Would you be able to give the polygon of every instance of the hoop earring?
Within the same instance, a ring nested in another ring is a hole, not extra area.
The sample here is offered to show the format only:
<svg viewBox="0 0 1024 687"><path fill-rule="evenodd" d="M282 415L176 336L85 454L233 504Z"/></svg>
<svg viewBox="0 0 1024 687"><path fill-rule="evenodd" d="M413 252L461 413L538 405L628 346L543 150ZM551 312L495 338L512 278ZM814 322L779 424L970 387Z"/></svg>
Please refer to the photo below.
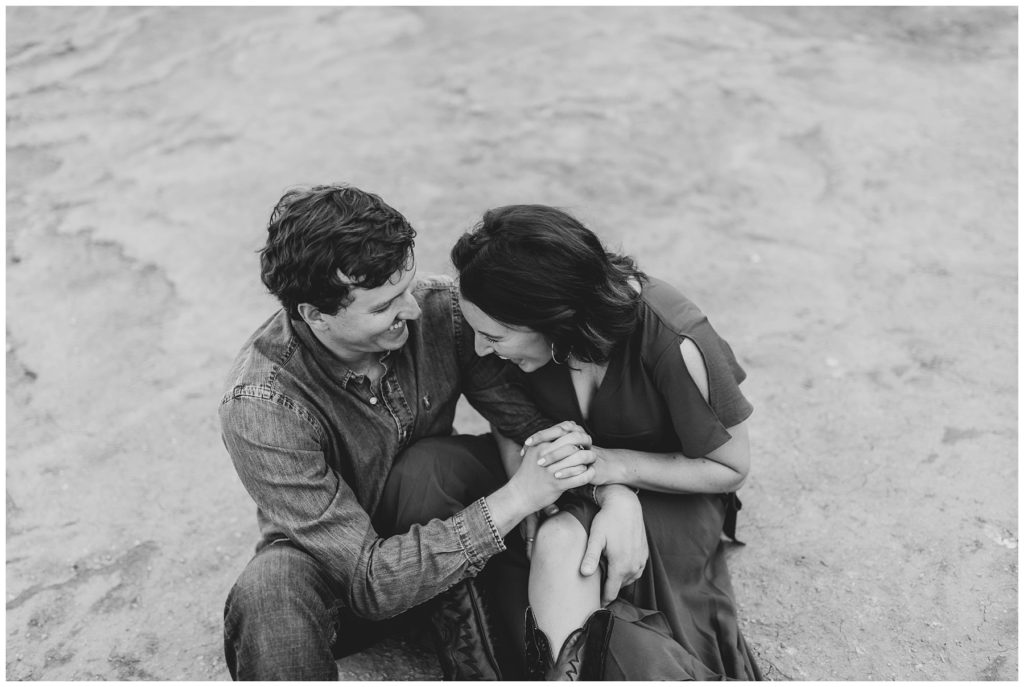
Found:
<svg viewBox="0 0 1024 687"><path fill-rule="evenodd" d="M558 360L555 355L554 343L552 341L550 344L551 360L556 364L561 365L566 363L571 353L571 350L562 361Z"/></svg>

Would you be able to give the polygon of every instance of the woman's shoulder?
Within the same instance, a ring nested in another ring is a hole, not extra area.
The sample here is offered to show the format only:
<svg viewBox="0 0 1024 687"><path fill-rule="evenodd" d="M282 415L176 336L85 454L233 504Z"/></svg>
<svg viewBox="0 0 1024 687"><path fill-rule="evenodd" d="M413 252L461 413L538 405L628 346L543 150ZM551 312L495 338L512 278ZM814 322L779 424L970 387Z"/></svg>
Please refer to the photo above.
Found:
<svg viewBox="0 0 1024 687"><path fill-rule="evenodd" d="M663 364L671 366L686 355L684 343L688 342L696 347L699 359L708 367L713 386L720 380L731 376L735 383L741 382L746 376L727 341L720 336L702 310L675 287L661 279L649 278L643 289L644 312L642 319L641 355L645 363L653 369L659 369Z"/></svg>
<svg viewBox="0 0 1024 687"><path fill-rule="evenodd" d="M669 337L674 339L680 336L692 336L708 321L704 312L675 286L663 280L649 276L642 287L641 298L644 305L642 318L646 335L658 338Z"/></svg>

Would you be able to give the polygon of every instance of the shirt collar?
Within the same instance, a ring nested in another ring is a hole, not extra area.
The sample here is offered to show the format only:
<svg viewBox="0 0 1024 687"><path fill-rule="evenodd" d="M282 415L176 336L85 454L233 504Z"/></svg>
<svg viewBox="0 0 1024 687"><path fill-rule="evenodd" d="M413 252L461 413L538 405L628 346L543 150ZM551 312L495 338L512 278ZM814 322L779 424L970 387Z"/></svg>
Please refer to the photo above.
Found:
<svg viewBox="0 0 1024 687"><path fill-rule="evenodd" d="M292 319L291 324L293 329L300 340L327 375L344 388L347 388L350 382L354 381L358 384L362 380L366 379L365 375L355 373L320 341L304 321ZM378 360L383 363L390 356L391 351L385 351Z"/></svg>

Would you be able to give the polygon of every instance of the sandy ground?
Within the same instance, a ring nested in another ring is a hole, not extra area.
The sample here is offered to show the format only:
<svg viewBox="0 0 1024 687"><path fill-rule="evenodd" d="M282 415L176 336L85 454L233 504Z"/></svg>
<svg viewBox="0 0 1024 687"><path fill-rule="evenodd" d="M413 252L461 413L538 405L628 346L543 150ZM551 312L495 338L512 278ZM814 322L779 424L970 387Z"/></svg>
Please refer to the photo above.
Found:
<svg viewBox="0 0 1024 687"><path fill-rule="evenodd" d="M748 544L730 557L745 633L772 679L1017 679L1017 9L381 8L147 8L7 8L7 254L6 675L8 679L225 679L220 620L225 594L253 551L255 514L221 444L215 414L228 364L248 334L276 308L258 281L257 255L272 202L291 184L347 181L381 194L418 227L422 271L446 272L449 245L489 206L534 201L571 208L606 239L691 295L731 343L749 374L754 458L739 529ZM396 640L340 664L346 678L431 678L439 674L432 656L413 638ZM476 431L480 419L464 411L460 429Z"/></svg>

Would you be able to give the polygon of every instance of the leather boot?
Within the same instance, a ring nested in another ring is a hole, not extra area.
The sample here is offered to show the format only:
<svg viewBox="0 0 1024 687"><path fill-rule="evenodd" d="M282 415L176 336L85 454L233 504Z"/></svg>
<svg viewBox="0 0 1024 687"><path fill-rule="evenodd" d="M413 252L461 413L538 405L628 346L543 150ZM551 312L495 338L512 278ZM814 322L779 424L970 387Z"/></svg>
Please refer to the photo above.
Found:
<svg viewBox="0 0 1024 687"><path fill-rule="evenodd" d="M547 637L538 627L531 607L527 607L525 612L524 631L524 650L527 674L526 679L532 681L542 681L546 679L546 675L552 664L550 645Z"/></svg>
<svg viewBox="0 0 1024 687"><path fill-rule="evenodd" d="M603 679L606 655L613 620L609 610L601 609L593 613L586 621L582 627L575 630L567 637L556 657L552 660L549 640L537 626L532 610L528 608L526 612L525 631L525 648L527 663L528 679L551 681L599 681Z"/></svg>
<svg viewBox="0 0 1024 687"><path fill-rule="evenodd" d="M428 602L429 624L433 632L436 649L444 680L467 681L502 680L502 672L497 660L498 651L492 623L480 588L474 579L465 579Z"/></svg>

